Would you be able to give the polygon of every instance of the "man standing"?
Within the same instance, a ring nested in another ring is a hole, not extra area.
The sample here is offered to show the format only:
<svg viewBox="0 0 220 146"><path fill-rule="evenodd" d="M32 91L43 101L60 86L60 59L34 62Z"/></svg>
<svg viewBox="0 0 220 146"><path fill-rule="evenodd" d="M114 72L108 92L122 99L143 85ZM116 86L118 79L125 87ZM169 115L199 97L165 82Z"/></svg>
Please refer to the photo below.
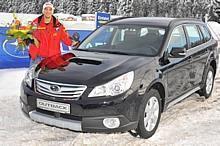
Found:
<svg viewBox="0 0 220 146"><path fill-rule="evenodd" d="M62 42L67 45L70 46L74 46L78 44L78 40L77 42L76 38L74 42L69 35L65 30L64 26L53 16L54 10L53 4L49 2L46 2L43 6L42 15L35 19L32 23L32 25L37 27L38 29L33 32L33 43L31 43L29 47L29 51L31 59L30 65L37 63L43 59L46 58L61 54L60 46L60 42Z"/></svg>

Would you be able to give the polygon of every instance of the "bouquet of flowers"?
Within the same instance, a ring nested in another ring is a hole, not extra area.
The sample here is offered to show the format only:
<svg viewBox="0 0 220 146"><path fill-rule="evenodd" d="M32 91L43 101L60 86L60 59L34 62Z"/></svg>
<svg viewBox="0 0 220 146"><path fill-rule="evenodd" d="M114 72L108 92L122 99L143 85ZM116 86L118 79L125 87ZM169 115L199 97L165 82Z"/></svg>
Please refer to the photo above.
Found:
<svg viewBox="0 0 220 146"><path fill-rule="evenodd" d="M24 51L27 47L29 44L34 42L32 35L32 32L37 29L41 29L31 25L23 26L22 27L21 21L17 18L15 14L13 14L14 19L13 20L11 24L10 23L9 28L6 33L7 37L9 40L14 39L20 40L18 41L18 45L17 47L19 51Z"/></svg>

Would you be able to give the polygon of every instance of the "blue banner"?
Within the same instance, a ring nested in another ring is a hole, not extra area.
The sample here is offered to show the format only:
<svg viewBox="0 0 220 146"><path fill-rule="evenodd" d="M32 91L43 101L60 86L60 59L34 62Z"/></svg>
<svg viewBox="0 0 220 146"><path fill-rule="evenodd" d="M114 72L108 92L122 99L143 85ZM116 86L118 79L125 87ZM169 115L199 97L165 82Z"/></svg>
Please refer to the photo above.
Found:
<svg viewBox="0 0 220 146"><path fill-rule="evenodd" d="M9 40L8 41L7 36L4 35L8 29L7 27L0 27L0 69L7 68L14 68L29 67L29 62L30 62L28 50L27 48L26 51L20 51L16 48L17 44L17 41L15 40ZM69 30L68 32L71 36L74 32L78 32L80 36L80 42L92 32L91 30ZM61 44L61 51L63 52L67 52L71 48L63 44Z"/></svg>
<svg viewBox="0 0 220 146"><path fill-rule="evenodd" d="M95 17L96 24L96 28L98 28L105 24L111 19L111 15L109 13L97 12L96 13L96 19Z"/></svg>

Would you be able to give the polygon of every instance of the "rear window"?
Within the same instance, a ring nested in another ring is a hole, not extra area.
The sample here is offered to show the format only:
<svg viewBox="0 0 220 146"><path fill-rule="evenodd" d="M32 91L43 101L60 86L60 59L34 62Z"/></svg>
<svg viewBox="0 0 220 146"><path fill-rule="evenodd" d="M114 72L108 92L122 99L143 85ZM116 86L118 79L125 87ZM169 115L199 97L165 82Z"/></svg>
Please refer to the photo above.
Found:
<svg viewBox="0 0 220 146"><path fill-rule="evenodd" d="M197 46L201 44L202 44L202 39L199 33L198 29L196 25L187 25L185 26L189 39L190 47L192 48Z"/></svg>
<svg viewBox="0 0 220 146"><path fill-rule="evenodd" d="M209 32L205 26L200 26L201 31L203 35L204 39L205 42L209 41L211 38L211 36Z"/></svg>

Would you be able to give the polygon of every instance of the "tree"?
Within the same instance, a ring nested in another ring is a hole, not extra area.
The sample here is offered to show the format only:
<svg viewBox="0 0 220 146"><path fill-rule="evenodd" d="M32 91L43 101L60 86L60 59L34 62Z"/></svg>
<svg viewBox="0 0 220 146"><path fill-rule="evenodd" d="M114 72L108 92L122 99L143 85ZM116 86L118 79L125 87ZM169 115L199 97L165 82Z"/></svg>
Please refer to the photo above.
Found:
<svg viewBox="0 0 220 146"><path fill-rule="evenodd" d="M172 17L191 17L202 18L209 13L210 18L216 21L219 20L219 16L213 11L217 8L215 7L220 7L220 4L215 1L217 0L50 0L54 5L55 9L55 13L67 13L76 15L80 15L84 13L90 13L94 14L95 12L100 11L108 12L113 15L130 16L151 16ZM0 0L0 12L9 12L14 13L12 12L27 13L42 13L42 8L44 3L48 1L48 0Z"/></svg>
<svg viewBox="0 0 220 146"><path fill-rule="evenodd" d="M79 0L78 3L77 7L78 5L77 10L76 14L79 15L83 14L87 12L87 4L86 0Z"/></svg>
<svg viewBox="0 0 220 146"><path fill-rule="evenodd" d="M116 15L117 11L118 0L111 0L113 1L109 2L109 13L113 15Z"/></svg>
<svg viewBox="0 0 220 146"><path fill-rule="evenodd" d="M119 5L117 13L117 15L128 16L132 16L133 14L133 7L134 9L133 4L133 0L119 0Z"/></svg>
<svg viewBox="0 0 220 146"><path fill-rule="evenodd" d="M97 0L93 0L93 1L88 3L87 11L88 9L87 13L91 14L95 14L95 13L98 9L98 1Z"/></svg>

